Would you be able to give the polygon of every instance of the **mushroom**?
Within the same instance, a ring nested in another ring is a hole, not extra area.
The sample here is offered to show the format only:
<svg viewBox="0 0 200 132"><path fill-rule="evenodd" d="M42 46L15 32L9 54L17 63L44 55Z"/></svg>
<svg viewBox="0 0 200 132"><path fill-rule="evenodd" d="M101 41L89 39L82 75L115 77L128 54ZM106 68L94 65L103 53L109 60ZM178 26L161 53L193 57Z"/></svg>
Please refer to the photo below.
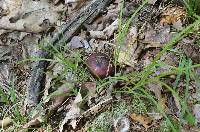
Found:
<svg viewBox="0 0 200 132"><path fill-rule="evenodd" d="M90 55L87 60L86 63L90 71L95 77L103 79L103 78L108 77L108 76L113 74L114 73L114 69L113 64L110 58L106 55L102 53L94 53Z"/></svg>

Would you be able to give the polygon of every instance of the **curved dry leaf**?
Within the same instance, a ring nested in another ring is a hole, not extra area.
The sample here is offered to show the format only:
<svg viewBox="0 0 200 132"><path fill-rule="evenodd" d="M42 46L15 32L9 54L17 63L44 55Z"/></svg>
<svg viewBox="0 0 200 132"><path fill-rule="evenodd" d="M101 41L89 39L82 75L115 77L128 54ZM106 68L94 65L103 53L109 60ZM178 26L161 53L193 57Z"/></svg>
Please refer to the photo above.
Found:
<svg viewBox="0 0 200 132"><path fill-rule="evenodd" d="M102 112L107 110L112 106L113 98L111 97L109 98L107 98L97 104L86 111L79 116L76 121L76 124L81 124L79 123L84 121L86 121L84 120L90 121L94 118L91 118Z"/></svg>
<svg viewBox="0 0 200 132"><path fill-rule="evenodd" d="M149 128L153 121L150 117L145 116L141 115L138 115L134 113L133 113L130 115L131 119L132 119L140 123L144 126L146 130Z"/></svg>
<svg viewBox="0 0 200 132"><path fill-rule="evenodd" d="M166 8L161 15L162 16L160 22L161 25L169 24L173 24L179 20L183 21L184 20L186 16L186 12L183 7L177 6L170 6L166 7Z"/></svg>
<svg viewBox="0 0 200 132"><path fill-rule="evenodd" d="M114 32L118 30L118 19L116 19L112 24L107 27L102 31L89 31L92 38L103 39L109 39L114 33Z"/></svg>
<svg viewBox="0 0 200 132"><path fill-rule="evenodd" d="M149 82L147 85L147 86L151 92L152 91L155 95L155 97L159 100L161 100L161 95L162 85L160 83L156 82Z"/></svg>
<svg viewBox="0 0 200 132"><path fill-rule="evenodd" d="M137 60L142 51L143 47L144 49L144 44L142 43L138 43L137 41L138 31L137 33L137 28L138 27L134 26L130 28L125 43L125 45L122 45L119 52L118 61L119 63L128 65L132 67L136 66L134 65L139 61Z"/></svg>
<svg viewBox="0 0 200 132"><path fill-rule="evenodd" d="M87 40L85 40L81 37L77 36L73 36L71 40L68 44L70 48L70 49L74 49L83 48L84 47L84 43L87 43L85 41Z"/></svg>
<svg viewBox="0 0 200 132"><path fill-rule="evenodd" d="M31 120L22 127L23 128L25 129L30 127L31 126L39 125L42 121L41 117L40 116Z"/></svg>
<svg viewBox="0 0 200 132"><path fill-rule="evenodd" d="M74 101L71 106L70 110L66 113L65 117L61 124L59 128L60 132L62 132L64 128L64 125L69 121L67 120L71 120L71 124L74 129L76 126L76 122L75 118L79 117L80 116L81 108L80 110L79 105L82 101L83 100L80 92L79 92L76 97Z"/></svg>
<svg viewBox="0 0 200 132"><path fill-rule="evenodd" d="M0 120L0 127L5 128L6 127L12 123L12 119L9 117L7 117L2 120Z"/></svg>
<svg viewBox="0 0 200 132"><path fill-rule="evenodd" d="M57 90L50 95L50 98L53 99L53 103L49 111L50 111L51 114L52 112L53 111L57 108L65 101L67 93L68 95L71 89L71 86L69 86L73 84L66 83L62 85L57 89L59 90Z"/></svg>
<svg viewBox="0 0 200 132"><path fill-rule="evenodd" d="M44 111L42 108L37 109L39 110L35 109L33 112L33 113L32 117L34 118L30 119L30 121L25 124L24 124L22 128L26 129L32 126L38 125L44 121L43 117Z"/></svg>

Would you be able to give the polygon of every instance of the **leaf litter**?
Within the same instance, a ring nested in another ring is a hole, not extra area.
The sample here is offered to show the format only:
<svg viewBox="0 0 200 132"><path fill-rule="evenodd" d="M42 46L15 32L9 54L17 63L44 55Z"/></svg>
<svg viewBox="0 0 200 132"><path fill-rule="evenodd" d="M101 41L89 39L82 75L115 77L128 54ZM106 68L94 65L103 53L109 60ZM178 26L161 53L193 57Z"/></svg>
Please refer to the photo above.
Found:
<svg viewBox="0 0 200 132"><path fill-rule="evenodd" d="M64 48L63 56L72 59L78 51L80 54L80 62L76 57L74 61L76 68L66 68L66 63L59 64L63 61L58 54L53 58L57 61L50 63L46 73L46 79L44 83L44 92L42 98L42 107L35 110L27 121L23 122L23 128L30 128L34 126L39 126L37 131L46 120L52 126L57 126L54 130L65 131L76 131L80 130L87 131L105 127L104 131L151 131L155 129L160 130L160 125L165 122L164 116L154 107L146 105L152 104L142 97L138 97L139 91L136 90L134 95L123 93L116 94L112 91L122 90L132 86L127 80L123 82L128 84L116 85L120 82L113 82L107 86L106 81L110 77L100 81L92 76L86 68L84 62L91 53L97 52L101 52L112 58L118 47L117 42L117 34L120 27L120 21L118 17L123 2L116 0L109 5L100 16L83 24L81 31L74 35L70 41ZM34 63L28 61L22 64L12 65L12 63L37 56L40 49L38 45L45 36L51 37L58 28L63 23L69 22L71 17L78 14L81 8L83 8L90 2L85 0L65 1L58 0L52 1L43 0L41 1L31 1L17 0L13 1L7 0L2 0L0 6L0 27L1 31L0 36L0 64L0 83L3 90L9 95L11 78L24 76L14 81L17 86L16 91L20 93L20 97L25 94L29 73ZM147 5L135 16L131 23L127 34L123 43L120 47L117 62L118 64L116 78L120 75L129 75L123 69L131 69L137 72L144 70L151 62L162 47L167 43L181 30L187 25L186 10L180 5L172 4L168 7L166 1L160 2L153 0L149 0ZM182 53L195 64L199 64L199 45L196 44L200 36L193 34L180 40L170 51L166 53L158 60L161 66L151 74L150 79L170 70L174 67L178 67ZM153 95L155 100L160 104L167 114L171 115L172 120L179 118L183 105L177 97L169 92L159 81L161 81L173 87L176 79L175 74L157 81L149 82L144 86L147 91ZM140 1L124 1L124 14L122 22L128 19L131 14L135 11L140 3ZM190 81L190 90L195 89L187 103L199 100L199 86L195 79ZM195 122L199 124L199 102L193 103L190 109L195 118ZM184 84L185 80L182 74L179 81L180 82L176 89L181 93L186 86ZM132 106L137 104L140 106L128 107L131 99L134 102ZM1 106L2 97L0 97L0 112L2 107L6 107L5 103ZM60 115L62 118L54 121L54 116ZM122 102L125 101L124 105L115 105L116 102ZM199 75L194 73L193 77L199 79ZM0 122L3 121L3 117L0 113ZM146 108L146 112L137 112ZM197 129L190 125L188 129ZM102 119L104 124L98 124ZM157 6L158 2L160 5L159 9ZM8 119L15 118L13 116ZM104 119L103 118L107 119L107 123ZM114 61L115 58L110 60Z"/></svg>

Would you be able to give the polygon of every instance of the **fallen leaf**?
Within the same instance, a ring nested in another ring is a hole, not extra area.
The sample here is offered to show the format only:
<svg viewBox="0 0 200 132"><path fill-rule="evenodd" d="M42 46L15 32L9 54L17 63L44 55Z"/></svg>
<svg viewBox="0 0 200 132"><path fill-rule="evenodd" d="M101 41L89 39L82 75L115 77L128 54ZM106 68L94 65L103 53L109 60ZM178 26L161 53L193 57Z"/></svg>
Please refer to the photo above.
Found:
<svg viewBox="0 0 200 132"><path fill-rule="evenodd" d="M77 124L84 122L85 124L85 120L90 121L97 115L102 112L108 110L108 108L110 108L112 104L113 98L111 97L109 98L107 98L97 104L81 114L77 119Z"/></svg>
<svg viewBox="0 0 200 132"><path fill-rule="evenodd" d="M49 110L48 117L50 117L53 113L65 100L67 96L73 87L74 86L70 83L65 83L59 87L58 90L57 90L50 95L50 99L54 100L53 101L53 104L51 105Z"/></svg>
<svg viewBox="0 0 200 132"><path fill-rule="evenodd" d="M74 49L83 48L85 45L85 43L89 43L87 41L82 38L78 36L73 36L71 40L68 45L70 49Z"/></svg>
<svg viewBox="0 0 200 132"><path fill-rule="evenodd" d="M9 117L7 117L2 120L0 120L0 126L1 128L5 128L6 127L12 123L12 119Z"/></svg>
<svg viewBox="0 0 200 132"><path fill-rule="evenodd" d="M116 30L117 32L118 26L118 19L116 19L112 24L107 27L102 31L89 31L92 38L104 39L108 39L113 35Z"/></svg>
<svg viewBox="0 0 200 132"><path fill-rule="evenodd" d="M154 5L157 0L148 0L149 5L150 4L153 4Z"/></svg>
<svg viewBox="0 0 200 132"><path fill-rule="evenodd" d="M139 122L140 123L144 126L146 130L149 128L153 121L150 117L145 116L141 115L138 115L134 113L133 112L130 116L132 120L133 119L135 121Z"/></svg>
<svg viewBox="0 0 200 132"><path fill-rule="evenodd" d="M85 82L81 84L81 88L82 90L86 89L88 92L88 96L92 97L95 96L96 90L96 83L94 82Z"/></svg>
<svg viewBox="0 0 200 132"><path fill-rule="evenodd" d="M76 126L76 122L75 118L79 117L81 113L81 108L80 110L79 105L82 101L83 100L81 95L80 91L79 91L74 101L71 106L70 110L66 113L64 120L62 121L60 126L59 128L60 132L62 132L64 128L63 128L64 126L68 121L69 120L71 119L71 122L70 122L73 128L77 127Z"/></svg>
<svg viewBox="0 0 200 132"><path fill-rule="evenodd" d="M129 29L129 32L125 41L125 44L123 45L121 45L118 57L118 61L119 63L128 65L132 67L134 67L134 66L137 62L137 60L141 52L144 47L145 46L141 43L138 43L137 40L137 28L138 27L134 26Z"/></svg>
<svg viewBox="0 0 200 132"><path fill-rule="evenodd" d="M178 98L174 95L173 94L175 104L177 109L179 110L177 112L179 115L182 109L181 106L181 103Z"/></svg>
<svg viewBox="0 0 200 132"><path fill-rule="evenodd" d="M103 31L90 31L90 35L92 38L99 39L106 39L107 38Z"/></svg>
<svg viewBox="0 0 200 132"><path fill-rule="evenodd" d="M114 32L118 30L118 19L115 19L114 23L113 21L112 24L107 27L103 30L104 34L108 37L106 38L110 38L114 33Z"/></svg>
<svg viewBox="0 0 200 132"><path fill-rule="evenodd" d="M183 28L183 22L182 24L181 20L179 20L173 23L173 27L177 29L178 30L182 30Z"/></svg>
<svg viewBox="0 0 200 132"><path fill-rule="evenodd" d="M40 110L36 111L38 110L35 110L36 113L34 115L32 119L30 119L30 121L28 123L24 124L22 128L26 129L32 126L38 125L44 121L43 116L42 118L42 113L44 113Z"/></svg>
<svg viewBox="0 0 200 132"><path fill-rule="evenodd" d="M143 43L147 44L148 45L144 48L155 47L161 47L170 40L171 40L171 39L174 35L174 33L170 32L170 26L166 25L167 26L163 26L159 27L159 29L157 31L150 26L144 34L145 38L143 41Z"/></svg>
<svg viewBox="0 0 200 132"><path fill-rule="evenodd" d="M173 24L179 20L183 21L185 19L186 15L186 13L183 7L177 6L170 6L166 7L166 8L161 15L160 24L162 25L169 24L167 25L172 24Z"/></svg>
<svg viewBox="0 0 200 132"><path fill-rule="evenodd" d="M33 32L37 33L45 30L57 21L59 17L59 14L52 9L56 8L46 0L38 1L17 0L13 1L9 0L4 0L4 3L3 3L9 12L10 13L5 16L3 16L0 20L0 27L1 29L12 30L16 30L29 32Z"/></svg>
<svg viewBox="0 0 200 132"><path fill-rule="evenodd" d="M197 122L200 123L200 104L195 104L193 110L193 112L195 116Z"/></svg>
<svg viewBox="0 0 200 132"><path fill-rule="evenodd" d="M150 112L152 113L147 113L149 117L153 119L154 120L159 120L163 118L162 114L154 112Z"/></svg>
<svg viewBox="0 0 200 132"><path fill-rule="evenodd" d="M161 95L162 85L160 83L154 82L149 82L147 85L147 86L150 90L151 91L155 94L156 97L159 101L161 99Z"/></svg>

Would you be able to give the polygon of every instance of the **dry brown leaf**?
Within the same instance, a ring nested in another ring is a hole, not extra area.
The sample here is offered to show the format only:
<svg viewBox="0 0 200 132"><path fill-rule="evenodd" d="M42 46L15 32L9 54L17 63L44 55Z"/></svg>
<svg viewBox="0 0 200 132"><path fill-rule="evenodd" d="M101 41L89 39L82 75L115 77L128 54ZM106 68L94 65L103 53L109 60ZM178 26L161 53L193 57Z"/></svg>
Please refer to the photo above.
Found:
<svg viewBox="0 0 200 132"><path fill-rule="evenodd" d="M49 112L47 118L51 116L56 109L64 102L67 96L65 95L69 94L69 93L71 89L71 87L73 87L71 83L65 83L59 87L58 90L57 90L50 95L50 98L53 99L53 103L50 107Z"/></svg>
<svg viewBox="0 0 200 132"><path fill-rule="evenodd" d="M155 94L155 96L157 99L159 103L163 109L167 109L167 105L166 107L167 102L167 98L166 97L162 97L161 90L162 92L162 85L160 83L156 82L151 82L147 84L147 86L150 90L151 91Z"/></svg>
<svg viewBox="0 0 200 132"><path fill-rule="evenodd" d="M0 126L1 128L5 128L6 127L12 123L12 119L9 117L7 117L2 120L0 120Z"/></svg>
<svg viewBox="0 0 200 132"><path fill-rule="evenodd" d="M172 96L174 97L175 104L178 110L177 112L180 113L182 108L181 109L181 104L179 100L176 96Z"/></svg>
<svg viewBox="0 0 200 132"><path fill-rule="evenodd" d="M140 123L144 126L146 130L149 128L153 121L150 117L145 116L141 115L137 115L136 113L132 113L130 116L132 120L133 119L135 121L139 122Z"/></svg>
<svg viewBox="0 0 200 132"><path fill-rule="evenodd" d="M43 119L40 112L38 112L29 122L24 125L23 126L22 128L26 129L32 126L39 125L42 121L43 123Z"/></svg>
<svg viewBox="0 0 200 132"><path fill-rule="evenodd" d="M88 0L77 0L77 3L74 9L77 10L75 9L80 9Z"/></svg>
<svg viewBox="0 0 200 132"><path fill-rule="evenodd" d="M157 0L148 0L149 5L150 4L153 4L154 5Z"/></svg>
<svg viewBox="0 0 200 132"><path fill-rule="evenodd" d="M114 33L114 32L118 30L118 19L116 19L112 24L107 27L102 31L90 31L90 34L92 38L105 39L109 39Z"/></svg>
<svg viewBox="0 0 200 132"><path fill-rule="evenodd" d="M81 37L77 36L73 36L71 40L68 44L69 48L72 49L76 49L84 47L84 43L87 43L83 41L87 41L85 40Z"/></svg>
<svg viewBox="0 0 200 132"><path fill-rule="evenodd" d="M16 30L30 32L40 32L46 30L50 25L55 24L59 17L59 14L56 12L54 10L55 7L48 2L48 0L37 1L17 0L12 1L10 0L4 0L4 8L5 10L9 10L9 13L1 18L0 19L0 28L3 29Z"/></svg>
<svg viewBox="0 0 200 132"><path fill-rule="evenodd" d="M159 120L163 118L162 114L152 111L151 113L147 113L149 117L150 117L154 120Z"/></svg>
<svg viewBox="0 0 200 132"><path fill-rule="evenodd" d="M184 9L182 8L184 7L176 6L168 6L161 15L162 16L160 22L161 25L169 24L173 24L177 22L179 20L183 21L185 19L186 15L186 13Z"/></svg>
<svg viewBox="0 0 200 132"><path fill-rule="evenodd" d="M159 101L161 99L161 95L162 85L160 83L154 82L149 82L147 85L147 86L150 90L151 91L155 94L156 97Z"/></svg>
<svg viewBox="0 0 200 132"><path fill-rule="evenodd" d="M77 120L77 124L79 124L83 122L85 123L85 119L87 119L87 121L91 121L93 118L94 117L100 113L102 113L104 111L108 110L108 108L110 108L112 104L113 100L113 99L111 96L110 98L106 98L106 100L104 97L104 100L100 102L86 111L81 114L77 119L76 122Z"/></svg>
<svg viewBox="0 0 200 132"><path fill-rule="evenodd" d="M96 92L96 83L94 82L85 82L81 84L81 88L82 90L87 89L88 91L88 96L94 96Z"/></svg>
<svg viewBox="0 0 200 132"><path fill-rule="evenodd" d="M159 101L159 102L161 106L164 110L168 110L168 108L166 104L167 104L167 97L162 97Z"/></svg>
<svg viewBox="0 0 200 132"><path fill-rule="evenodd" d="M62 121L60 126L59 128L60 132L62 132L64 128L64 125L69 121L67 120L71 120L71 121L70 123L73 128L77 127L76 126L76 122L75 118L79 117L80 116L81 108L80 110L79 105L82 101L83 100L81 95L80 90L76 97L74 101L71 106L70 110L66 113L64 120Z"/></svg>
<svg viewBox="0 0 200 132"><path fill-rule="evenodd" d="M112 24L104 29L103 31L104 33L107 37L108 38L110 38L114 33L114 32L118 30L118 19L117 19L113 22L112 23Z"/></svg>
<svg viewBox="0 0 200 132"><path fill-rule="evenodd" d="M129 29L129 32L126 39L125 45L122 45L119 52L118 61L119 63L128 65L132 67L137 63L137 60L144 46L143 44L138 44L137 41L137 35L138 35L137 31L137 27L135 26L134 26Z"/></svg>
<svg viewBox="0 0 200 132"><path fill-rule="evenodd" d="M144 38L143 43L147 44L146 48L153 47L162 47L163 45L164 44L168 42L173 37L174 33L170 32L170 27L169 25L165 25L165 26L160 27L158 31L154 31L156 30L152 28L154 27L149 27L149 29L144 33L145 39Z"/></svg>

